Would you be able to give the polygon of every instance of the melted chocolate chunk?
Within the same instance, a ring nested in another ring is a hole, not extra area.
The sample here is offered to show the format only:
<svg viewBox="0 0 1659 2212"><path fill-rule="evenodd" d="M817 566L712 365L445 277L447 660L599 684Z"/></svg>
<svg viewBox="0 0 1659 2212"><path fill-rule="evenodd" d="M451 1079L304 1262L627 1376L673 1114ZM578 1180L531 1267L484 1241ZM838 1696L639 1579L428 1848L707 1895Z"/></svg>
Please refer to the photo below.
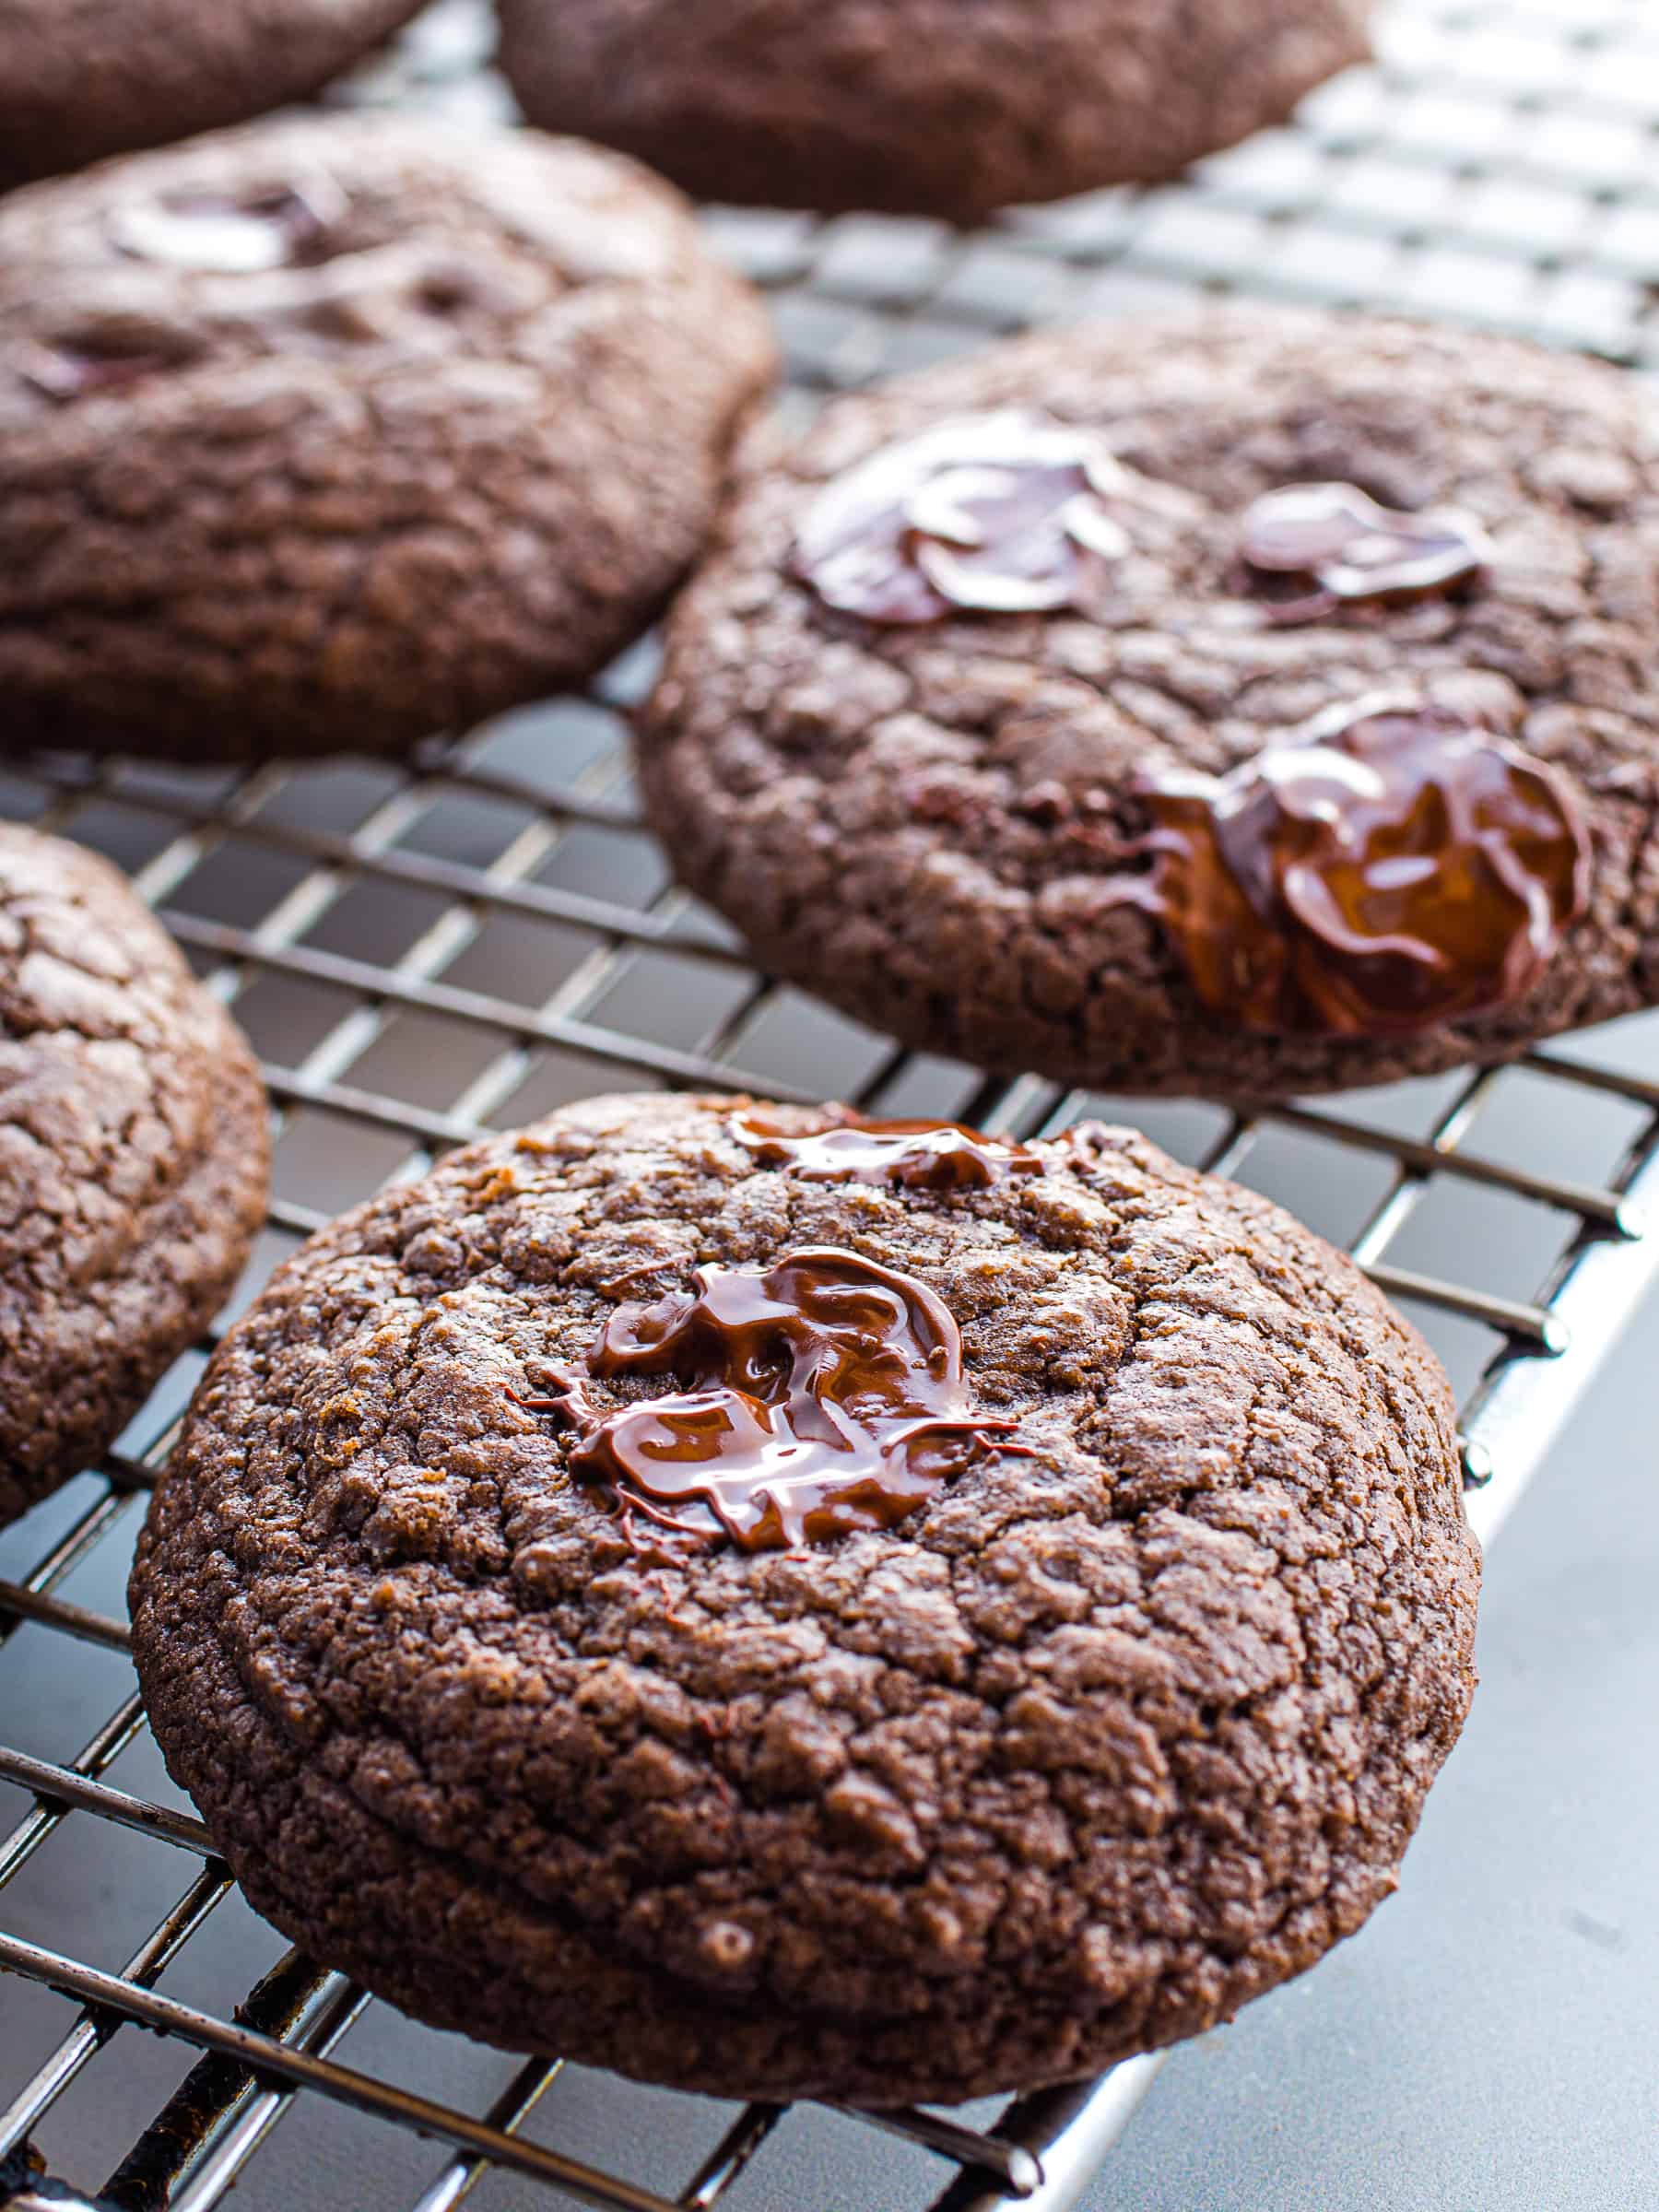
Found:
<svg viewBox="0 0 1659 2212"><path fill-rule="evenodd" d="M1135 504L1141 487L1090 434L1012 410L958 419L877 453L829 485L810 508L797 535L790 568L827 606L888 626L923 625L961 611L984 614L1046 612L1079 604L1104 565L1128 553L1131 541L1113 512Z"/></svg>
<svg viewBox="0 0 1659 2212"><path fill-rule="evenodd" d="M828 1541L855 1530L889 1528L921 1508L940 1486L989 1449L1015 1424L970 1411L959 1330L947 1307L922 1284L844 1250L796 1251L765 1272L709 1265L697 1270L697 1293L676 1292L653 1304L618 1306L581 1365L558 1371L559 1394L521 1403L561 1415L576 1430L571 1471L605 1495L635 1548L659 1547L673 1556L729 1541L747 1552ZM590 1383L671 1375L680 1389L602 1410Z"/></svg>
<svg viewBox="0 0 1659 2212"><path fill-rule="evenodd" d="M1344 605L1387 604L1466 590L1483 573L1492 551L1485 532L1476 519L1450 508L1416 514L1386 510L1352 484L1317 483L1287 487L1257 499L1244 515L1241 557L1251 582L1275 622L1298 623L1324 618Z"/></svg>
<svg viewBox="0 0 1659 2212"><path fill-rule="evenodd" d="M1371 700L1326 719L1307 742L1272 747L1221 779L1174 778L1142 792L1156 824L1140 847L1156 857L1151 877L1124 881L1120 895L1147 908L1166 929L1204 1005L1253 1030L1355 1035L1407 1034L1512 1002L1534 985L1588 897L1591 844L1566 781L1506 741L1433 707Z"/></svg>
<svg viewBox="0 0 1659 2212"><path fill-rule="evenodd" d="M994 1137L960 1124L925 1120L872 1120L844 1109L812 1130L792 1132L759 1115L735 1115L732 1133L753 1152L760 1166L784 1169L811 1181L879 1182L935 1193L986 1188L1007 1175L1042 1173L1046 1162L1035 1149L1014 1140Z"/></svg>
<svg viewBox="0 0 1659 2212"><path fill-rule="evenodd" d="M85 396L123 389L141 379L174 366L174 357L147 347L135 346L131 351L121 351L112 346L84 347L67 343L29 349L19 369L23 379L49 399L65 403Z"/></svg>
<svg viewBox="0 0 1659 2212"><path fill-rule="evenodd" d="M310 179L303 188L288 183L244 195L180 192L157 200L129 202L112 216L111 229L120 249L131 257L206 273L243 274L271 270L311 256L330 223L345 209L345 196L330 180Z"/></svg>

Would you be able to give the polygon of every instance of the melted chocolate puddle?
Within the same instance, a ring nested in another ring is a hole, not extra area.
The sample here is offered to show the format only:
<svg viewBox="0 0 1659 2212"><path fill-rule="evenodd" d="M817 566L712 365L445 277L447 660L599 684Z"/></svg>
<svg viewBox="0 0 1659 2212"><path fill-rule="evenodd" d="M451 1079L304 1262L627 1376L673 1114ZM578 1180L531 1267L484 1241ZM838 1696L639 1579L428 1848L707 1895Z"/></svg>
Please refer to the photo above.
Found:
<svg viewBox="0 0 1659 2212"><path fill-rule="evenodd" d="M630 1545L679 1556L729 1541L747 1552L830 1541L856 1530L890 1528L923 1507L942 1485L986 1452L1026 1449L995 1441L1016 1424L971 1411L957 1324L945 1304L920 1282L841 1249L795 1251L764 1272L709 1265L697 1270L697 1291L615 1309L582 1363L558 1371L559 1394L520 1402L560 1416L577 1431L569 1464L576 1478L595 1488L617 1514ZM604 1410L591 1383L672 1376L678 1389Z"/></svg>
<svg viewBox="0 0 1659 2212"><path fill-rule="evenodd" d="M121 250L133 258L202 273L245 274L267 271L313 257L330 225L346 210L346 196L331 180L312 177L303 186L286 182L243 195L185 191L151 200L134 200L118 208L111 218L111 232Z"/></svg>
<svg viewBox="0 0 1659 2212"><path fill-rule="evenodd" d="M147 377L177 366L176 357L147 347L123 351L112 346L94 347L67 343L31 349L20 368L22 378L48 398L62 403L99 394L121 390Z"/></svg>
<svg viewBox="0 0 1659 2212"><path fill-rule="evenodd" d="M825 605L882 626L919 626L959 613L996 614L1048 612L1081 603L1106 566L1131 551L1131 541L1117 516L1158 494L1158 488L1131 475L1096 436L1041 418L1006 410L945 422L935 429L881 450L823 488L801 524L789 568Z"/></svg>
<svg viewBox="0 0 1659 2212"><path fill-rule="evenodd" d="M1448 509L1417 514L1388 510L1349 483L1320 483L1288 487L1258 498L1245 513L1241 551L1247 582L1274 622L1296 624L1324 618L1345 605L1384 605L1461 593L1479 581L1491 557L1491 547L1480 524L1466 514Z"/></svg>
<svg viewBox="0 0 1659 2212"><path fill-rule="evenodd" d="M1150 912L1168 933L1203 1004L1251 1030L1357 1035L1408 1034L1514 1001L1534 985L1588 898L1591 843L1566 781L1502 739L1433 707L1373 702L1329 717L1308 742L1273 747L1223 778L1172 778L1142 789L1155 826L1136 849L1155 858L1150 876L1118 879L1118 896Z"/></svg>
<svg viewBox="0 0 1659 2212"><path fill-rule="evenodd" d="M913 1190L942 1192L985 1188L1009 1175L1042 1173L1046 1163L1039 1151L1016 1140L993 1137L961 1124L924 1120L875 1120L842 1108L816 1128L794 1132L753 1112L733 1117L732 1132L763 1167L780 1168L811 1181L887 1183Z"/></svg>

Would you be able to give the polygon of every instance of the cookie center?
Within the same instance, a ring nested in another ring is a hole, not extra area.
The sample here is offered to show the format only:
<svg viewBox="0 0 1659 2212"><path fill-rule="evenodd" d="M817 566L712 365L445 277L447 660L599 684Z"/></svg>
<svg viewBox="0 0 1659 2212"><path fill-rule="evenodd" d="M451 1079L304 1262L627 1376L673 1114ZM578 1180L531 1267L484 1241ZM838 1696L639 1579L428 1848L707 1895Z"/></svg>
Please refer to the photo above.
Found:
<svg viewBox="0 0 1659 2212"><path fill-rule="evenodd" d="M1046 1162L1034 1148L1013 1140L993 1137L961 1124L924 1120L871 1119L840 1109L837 1117L810 1129L791 1131L764 1117L752 1114L734 1116L732 1134L750 1150L760 1166L785 1170L811 1181L883 1183L932 1193L987 1188L1009 1175L1042 1173Z"/></svg>
<svg viewBox="0 0 1659 2212"><path fill-rule="evenodd" d="M971 1411L962 1373L960 1335L948 1308L923 1284L848 1252L830 1247L799 1251L759 1271L709 1265L697 1270L698 1290L615 1310L581 1365L560 1371L559 1395L525 1403L560 1415L576 1430L571 1472L603 1493L636 1548L702 1549L727 1540L747 1552L827 1541L858 1529L891 1528L1015 1425ZM602 1411L590 1385L667 1375L679 1389Z"/></svg>
<svg viewBox="0 0 1659 2212"><path fill-rule="evenodd" d="M1439 709L1373 701L1332 718L1305 743L1272 747L1221 779L1173 778L1143 789L1155 825L1143 848L1156 856L1153 874L1123 892L1152 912L1167 930L1205 1006L1254 1030L1403 1035L1513 1001L1534 985L1588 897L1590 843L1575 802L1563 780L1506 742Z"/></svg>

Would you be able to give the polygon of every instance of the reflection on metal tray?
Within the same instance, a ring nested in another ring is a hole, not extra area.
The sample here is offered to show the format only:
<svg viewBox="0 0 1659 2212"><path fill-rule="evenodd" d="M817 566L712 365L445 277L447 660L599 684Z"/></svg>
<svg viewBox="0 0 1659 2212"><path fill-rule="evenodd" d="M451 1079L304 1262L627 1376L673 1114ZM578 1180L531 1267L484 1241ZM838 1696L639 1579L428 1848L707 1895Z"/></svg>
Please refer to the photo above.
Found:
<svg viewBox="0 0 1659 2212"><path fill-rule="evenodd" d="M0 2159L32 2139L57 2171L124 2207L206 2212L235 2183L243 2209L531 2205L849 2212L1073 2206L1157 2069L1137 2059L1096 2084L947 2115L724 2106L500 2054L416 2028L290 1952L245 1910L163 1772L133 1697L120 1595L137 1520L203 1354L182 1360L114 1455L0 1539ZM254 1036L280 1117L275 1206L244 1295L322 1218L449 1145L599 1088L684 1081L853 1098L890 1113L938 1112L1025 1134L1115 1105L909 1055L754 974L721 928L673 889L662 857L634 825L622 738L653 657L641 647L593 689L433 744L418 761L214 774L63 759L0 768L0 810L89 841L126 866ZM1659 199L1649 158L1659 122L1659 26L1637 0L1411 0L1383 12L1383 68L1349 75L1313 98L1296 128L1264 135L1179 184L1019 215L971 238L925 222L712 212L714 239L771 290L802 412L820 391L963 351L1031 322L1132 312L1209 289L1409 308L1595 348L1639 366L1659 360ZM1252 1182L1352 1249L1430 1334L1463 1394L1473 1518L1489 1536L1559 1431L1659 1262L1640 1214L1659 1197L1659 1017L1559 1042L1508 1070L1448 1077L1243 1121L1218 1105L1121 1106L1175 1153ZM426 104L471 118L504 112L481 5L444 0L346 97Z"/></svg>

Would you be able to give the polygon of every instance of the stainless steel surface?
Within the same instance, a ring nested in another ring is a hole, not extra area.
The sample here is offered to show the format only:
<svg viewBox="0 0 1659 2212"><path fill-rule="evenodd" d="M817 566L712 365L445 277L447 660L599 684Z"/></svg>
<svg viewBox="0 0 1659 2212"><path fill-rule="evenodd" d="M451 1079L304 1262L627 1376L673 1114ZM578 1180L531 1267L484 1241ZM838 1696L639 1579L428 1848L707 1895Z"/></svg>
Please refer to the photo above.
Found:
<svg viewBox="0 0 1659 2212"><path fill-rule="evenodd" d="M1139 2059L1093 2086L957 2114L853 2115L688 2100L429 2035L288 1952L245 1911L162 1771L132 1695L120 1596L135 1527L201 1358L184 1359L111 1458L0 1539L0 2153L32 2136L59 2172L126 2206L292 2207L561 2204L874 2212L1077 2206L1159 2065ZM685 900L634 822L624 751L625 714L650 677L646 645L592 690L433 742L416 761L211 773L66 759L0 765L0 810L77 835L124 864L256 1040L278 1113L276 1200L240 1303L310 1229L389 1176L416 1173L442 1147L598 1088L712 1082L963 1116L1026 1133L1115 1104L909 1055L752 973L719 923ZM1134 311L1210 288L1416 308L1598 348L1640 367L1659 361L1659 27L1639 0L1412 0L1384 11L1382 70L1353 73L1314 98L1296 128L1265 134L1172 187L1098 195L965 238L930 223L712 211L712 237L770 288L792 360L791 411L806 413L822 390L965 350L1030 322ZM1242 1119L1214 1104L1117 1105L1179 1155L1251 1181L1348 1246L1431 1335L1464 1395L1473 1518L1490 1535L1565 1427L1659 1265L1644 1219L1659 1208L1659 1021L1558 1041L1523 1065ZM445 0L348 92L484 118L504 110L476 0Z"/></svg>

